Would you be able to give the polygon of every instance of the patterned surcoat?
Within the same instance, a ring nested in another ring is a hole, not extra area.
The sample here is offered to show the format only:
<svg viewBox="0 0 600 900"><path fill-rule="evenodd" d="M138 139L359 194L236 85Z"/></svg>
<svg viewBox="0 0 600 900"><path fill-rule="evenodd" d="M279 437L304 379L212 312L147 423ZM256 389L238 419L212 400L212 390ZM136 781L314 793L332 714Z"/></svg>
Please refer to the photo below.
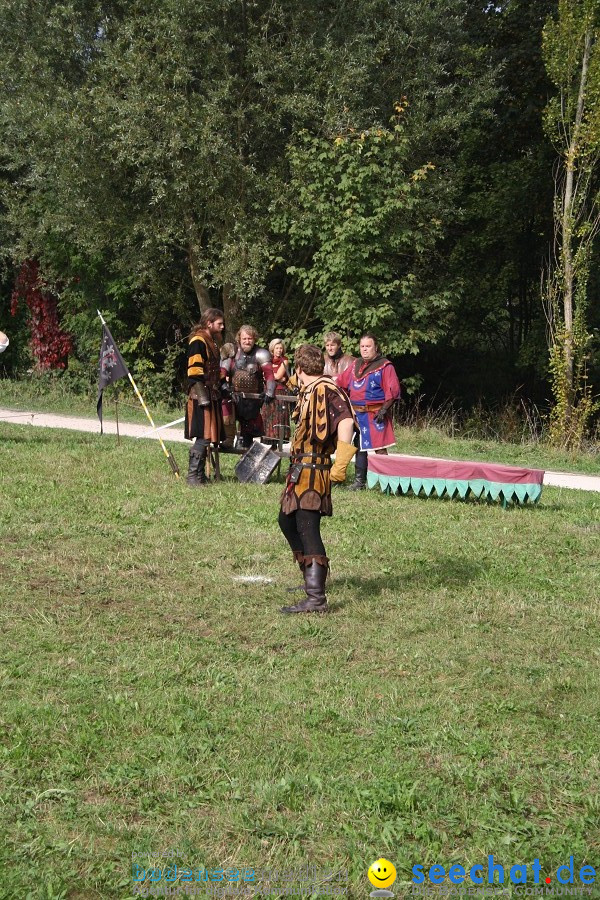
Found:
<svg viewBox="0 0 600 900"><path fill-rule="evenodd" d="M375 422L375 416L387 401L397 399L400 395L400 386L393 364L384 357L379 357L366 363L360 359L356 360L354 366L340 375L338 379L339 384L348 394L358 421L360 432L360 449L370 451L394 446L395 440L391 414L387 414L381 423Z"/></svg>
<svg viewBox="0 0 600 900"><path fill-rule="evenodd" d="M199 382L205 385L210 401L210 406L200 407L195 399L188 397L184 430L185 439L203 438L217 444L224 437L220 387L221 377L221 370L219 349L211 334L207 331L198 331L189 338L187 377L188 390Z"/></svg>
<svg viewBox="0 0 600 900"><path fill-rule="evenodd" d="M217 391L220 395L219 387L221 378L220 369L221 365L219 349L211 334L207 331L198 331L189 338L188 353L188 365L187 369L188 389L195 383L199 381L204 383L211 396Z"/></svg>
<svg viewBox="0 0 600 900"><path fill-rule="evenodd" d="M281 501L282 512L290 514L299 509L320 511L322 515L332 515L330 471L331 455L337 444L337 426L343 419L351 418L355 420L349 400L345 392L336 386L332 379L322 376L302 390L292 417L295 424L295 430L291 448L290 469Z"/></svg>

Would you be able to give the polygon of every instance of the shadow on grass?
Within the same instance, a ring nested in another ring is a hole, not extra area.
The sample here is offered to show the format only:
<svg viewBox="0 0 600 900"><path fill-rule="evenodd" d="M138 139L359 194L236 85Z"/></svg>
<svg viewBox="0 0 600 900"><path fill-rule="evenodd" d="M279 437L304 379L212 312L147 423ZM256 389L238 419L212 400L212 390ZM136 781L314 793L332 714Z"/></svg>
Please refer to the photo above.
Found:
<svg viewBox="0 0 600 900"><path fill-rule="evenodd" d="M38 434L37 432L33 434L4 436L0 436L3 445L20 444L52 444L56 442L54 437L43 433Z"/></svg>
<svg viewBox="0 0 600 900"><path fill-rule="evenodd" d="M437 588L441 586L461 588L466 584L480 579L489 566L480 561L476 562L447 555L436 558L427 568L396 574L388 573L373 577L356 575L336 577L332 578L332 587L349 590L364 597L375 597L386 591L396 591L400 588L404 594L412 587L418 586L420 589ZM341 608L347 604L343 601L334 603L333 608Z"/></svg>

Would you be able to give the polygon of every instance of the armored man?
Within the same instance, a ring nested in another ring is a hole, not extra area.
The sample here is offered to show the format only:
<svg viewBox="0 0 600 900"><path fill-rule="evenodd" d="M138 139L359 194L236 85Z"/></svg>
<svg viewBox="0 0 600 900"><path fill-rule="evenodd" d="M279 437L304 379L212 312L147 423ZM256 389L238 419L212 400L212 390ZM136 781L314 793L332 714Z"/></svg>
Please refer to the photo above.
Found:
<svg viewBox="0 0 600 900"><path fill-rule="evenodd" d="M263 401L269 403L274 399L276 384L272 377L271 358L269 351L256 346L258 334L254 326L244 325L240 328L237 337L239 348L234 359L231 380L233 386L236 414L240 427L242 446L247 448L251 446L254 438L263 435L263 423L261 412Z"/></svg>
<svg viewBox="0 0 600 900"><path fill-rule="evenodd" d="M325 612L327 608L325 585L329 563L320 533L321 516L332 516L330 468L332 452L346 448L353 455L352 442L356 427L355 420L347 395L329 378L323 376L324 358L320 349L312 345L303 345L295 352L294 363L300 387L299 399L292 416L295 428L291 449L290 467L281 501L279 525L304 576L304 597L297 605L282 607L282 613Z"/></svg>

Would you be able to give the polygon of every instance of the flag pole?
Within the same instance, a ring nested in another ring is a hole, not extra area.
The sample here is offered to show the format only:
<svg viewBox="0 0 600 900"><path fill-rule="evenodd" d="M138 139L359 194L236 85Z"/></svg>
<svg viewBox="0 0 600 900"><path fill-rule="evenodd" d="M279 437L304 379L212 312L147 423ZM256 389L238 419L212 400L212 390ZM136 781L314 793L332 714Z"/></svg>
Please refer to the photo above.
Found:
<svg viewBox="0 0 600 900"><path fill-rule="evenodd" d="M115 405L116 426L117 438L117 444L120 445L119 423L118 410L118 394L119 388L116 388Z"/></svg>
<svg viewBox="0 0 600 900"><path fill-rule="evenodd" d="M171 452L165 445L160 435L158 435L159 442L173 473L178 480L180 475L178 465ZM156 427L152 417L134 380L128 368L127 369L128 377L136 395L142 406L153 429ZM96 311L103 325L107 325L99 310Z"/></svg>

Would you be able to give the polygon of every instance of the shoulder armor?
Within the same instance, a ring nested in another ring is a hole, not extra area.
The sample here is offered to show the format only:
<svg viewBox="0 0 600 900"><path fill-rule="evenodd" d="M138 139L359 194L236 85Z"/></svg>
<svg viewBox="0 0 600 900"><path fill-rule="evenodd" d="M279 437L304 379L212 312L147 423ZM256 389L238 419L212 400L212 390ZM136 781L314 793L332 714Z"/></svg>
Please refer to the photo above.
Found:
<svg viewBox="0 0 600 900"><path fill-rule="evenodd" d="M256 360L261 366L272 361L272 357L270 353L267 349L260 348L256 348L255 352L255 356Z"/></svg>

